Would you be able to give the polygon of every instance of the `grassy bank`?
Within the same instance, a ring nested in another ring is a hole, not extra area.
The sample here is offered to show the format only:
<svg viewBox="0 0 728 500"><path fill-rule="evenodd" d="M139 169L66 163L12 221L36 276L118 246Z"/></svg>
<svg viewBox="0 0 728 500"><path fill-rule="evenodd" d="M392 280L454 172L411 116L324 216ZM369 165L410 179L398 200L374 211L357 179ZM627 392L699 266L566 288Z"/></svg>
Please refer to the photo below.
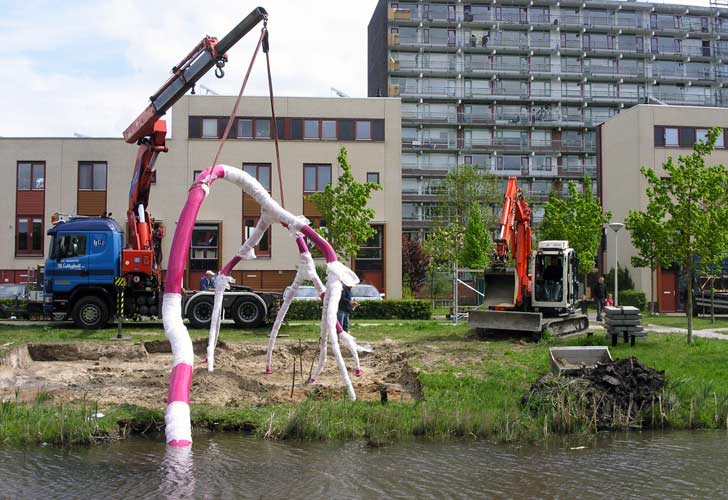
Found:
<svg viewBox="0 0 728 500"><path fill-rule="evenodd" d="M684 314L679 316L645 316L643 319L644 323L663 326L687 329L687 318ZM713 323L709 317L699 317L693 318L693 328L697 330L723 328L728 328L728 319L719 315Z"/></svg>
<svg viewBox="0 0 728 500"><path fill-rule="evenodd" d="M278 404L273 406L230 408L193 405L193 424L196 429L241 430L278 439L364 439L373 446L415 436L437 439L456 437L486 438L501 441L538 441L548 434L560 432L591 432L590 418L568 393L551 407L534 414L522 407L521 400L533 382L548 370L548 347L556 345L608 345L605 339L585 336L531 344L510 340L484 342L464 338L467 328L436 321L363 321L351 328L364 342L393 338L400 346L414 352L435 348L437 357L430 356L426 362L411 361L419 370L424 400L413 403L348 402L339 391L313 395L301 404ZM696 338L689 348L683 335L651 335L632 348L624 344L610 349L614 358L637 356L642 363L667 372L667 386L654 405L643 409L642 426L658 428L726 428L728 422L728 341ZM5 402L0 412L0 442L23 444L47 442L55 444L86 443L125 435L130 432L148 432L162 429L163 409L149 410L132 407L98 408L88 401L61 405L45 397L31 403ZM318 334L316 322L300 322L286 328L283 333L293 338L315 338ZM243 332L227 328L221 336L226 340L266 341L267 331ZM111 332L85 334L71 330L56 332L64 340L106 340ZM18 331L10 332L0 329L0 344L23 341ZM160 333L141 330L129 333L136 339L159 338ZM48 334L28 331L26 340L49 341ZM193 331L193 336L205 336L207 332ZM107 414L102 418L92 417L99 412Z"/></svg>

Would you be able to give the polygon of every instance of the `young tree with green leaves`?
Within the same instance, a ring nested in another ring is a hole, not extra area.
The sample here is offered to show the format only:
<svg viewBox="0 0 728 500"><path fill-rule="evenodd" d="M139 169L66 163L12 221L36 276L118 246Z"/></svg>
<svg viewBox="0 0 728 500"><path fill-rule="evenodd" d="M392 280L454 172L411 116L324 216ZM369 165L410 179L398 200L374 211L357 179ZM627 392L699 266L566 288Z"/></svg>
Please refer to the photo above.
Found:
<svg viewBox="0 0 728 500"><path fill-rule="evenodd" d="M435 221L435 225L425 241L426 253L431 256L435 265L441 268L452 269L453 263L464 262L465 234L473 206L478 209L480 220L486 229L495 223L491 206L502 203L503 190L498 178L482 169L465 165L450 172L444 180L438 197Z"/></svg>
<svg viewBox="0 0 728 500"><path fill-rule="evenodd" d="M677 164L671 156L662 166L667 176L658 173L651 168L642 167L641 171L648 183L647 192L648 204L645 213L664 214L659 221L665 233L656 248L658 264L668 266L674 263L680 264L687 276L687 286L688 345L692 344L693 280L695 256L702 256L707 263L711 263L716 247L728 241L727 207L728 203L728 171L724 165L707 166L704 158L713 151L716 140L722 129L716 128L708 132L707 140L695 143L691 155L678 157Z"/></svg>
<svg viewBox="0 0 728 500"><path fill-rule="evenodd" d="M650 312L654 312L655 305L654 288L654 278L658 264L658 250L665 237L664 228L662 221L665 215L663 211L658 211L659 207L653 205L643 212L630 210L625 220L626 229L630 232L632 243L638 252L637 256L631 256L631 265L637 268L646 267L650 269Z"/></svg>
<svg viewBox="0 0 728 500"><path fill-rule="evenodd" d="M462 256L462 263L464 267L474 269L485 269L489 267L492 249L491 236L483 219L481 209L476 203L472 203L470 207L468 220L464 235L464 242Z"/></svg>
<svg viewBox="0 0 728 500"><path fill-rule="evenodd" d="M586 287L586 276L592 271L601 243L604 225L611 220L611 212L604 212L599 200L593 197L591 185L591 180L587 178L583 182L583 193L579 192L576 185L572 180L568 182L569 195L563 198L557 197L553 191L544 207L544 218L539 233L540 240L568 240L571 247L575 249L579 258L578 271L584 275L584 282Z"/></svg>
<svg viewBox="0 0 728 500"><path fill-rule="evenodd" d="M327 224L316 230L331 243L337 254L348 259L354 258L362 244L375 235L377 231L370 225L375 215L374 209L366 206L373 191L382 189L379 184L367 182L361 184L355 180L351 172L346 149L342 147L337 159L342 172L335 185L332 183L326 186L324 192L310 194L308 199L317 206Z"/></svg>

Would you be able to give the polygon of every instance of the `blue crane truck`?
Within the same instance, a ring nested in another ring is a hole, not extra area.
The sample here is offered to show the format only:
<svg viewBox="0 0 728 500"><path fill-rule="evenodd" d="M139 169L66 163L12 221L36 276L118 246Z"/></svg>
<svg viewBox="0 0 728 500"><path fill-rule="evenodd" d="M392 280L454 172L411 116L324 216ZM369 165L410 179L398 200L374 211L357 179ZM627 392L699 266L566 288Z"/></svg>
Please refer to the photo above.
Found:
<svg viewBox="0 0 728 500"><path fill-rule="evenodd" d="M65 220L60 220L47 232L51 239L49 258L45 264L44 289L44 308L46 313L57 320L72 319L77 326L84 329L100 329L120 314L127 318L160 317L163 286L156 278L158 273L147 273L143 255L134 258L134 253L125 253L125 234L115 220L109 217L71 217ZM281 293L259 292L245 286L233 286L226 292L223 303L226 317L232 318L238 327L253 328L275 318L282 297ZM212 290L186 293L183 312L194 328L209 328L214 296ZM123 291L123 311L117 310L121 291ZM129 255L140 262L122 262Z"/></svg>

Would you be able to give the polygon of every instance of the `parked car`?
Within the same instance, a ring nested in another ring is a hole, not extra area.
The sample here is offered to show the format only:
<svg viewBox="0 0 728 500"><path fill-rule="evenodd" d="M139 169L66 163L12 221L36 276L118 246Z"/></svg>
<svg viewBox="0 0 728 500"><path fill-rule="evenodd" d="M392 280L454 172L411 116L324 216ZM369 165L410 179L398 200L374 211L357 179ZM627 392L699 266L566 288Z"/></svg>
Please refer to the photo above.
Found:
<svg viewBox="0 0 728 500"><path fill-rule="evenodd" d="M295 301L310 301L319 300L319 295L316 290L314 286L300 286L296 292L296 294L293 299ZM286 287L286 292L287 292L290 287Z"/></svg>
<svg viewBox="0 0 728 500"><path fill-rule="evenodd" d="M357 302L375 300L383 300L384 294L380 293L378 289L372 285L364 284L359 284L352 287L352 300Z"/></svg>

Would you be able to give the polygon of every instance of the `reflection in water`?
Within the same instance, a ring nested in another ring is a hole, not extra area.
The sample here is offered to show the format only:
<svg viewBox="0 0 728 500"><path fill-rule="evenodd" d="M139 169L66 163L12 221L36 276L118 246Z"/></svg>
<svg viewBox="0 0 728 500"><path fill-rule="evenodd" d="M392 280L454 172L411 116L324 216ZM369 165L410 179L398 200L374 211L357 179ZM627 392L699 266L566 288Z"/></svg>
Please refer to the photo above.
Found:
<svg viewBox="0 0 728 500"><path fill-rule="evenodd" d="M69 451L47 448L18 449L0 448L0 498L101 498L105 500L136 498L250 498L272 500L314 498L358 499L393 498L439 499L506 498L725 498L728 487L726 475L728 435L719 431L654 434L650 433L561 439L536 447L494 445L486 442L411 442L372 450L360 443L298 443L264 441L233 434L197 434L192 448L166 448L160 441L140 439Z"/></svg>
<svg viewBox="0 0 728 500"><path fill-rule="evenodd" d="M161 464L160 471L161 475L159 488L161 499L195 498L195 482L193 453L191 447L173 447L167 445L164 459Z"/></svg>

